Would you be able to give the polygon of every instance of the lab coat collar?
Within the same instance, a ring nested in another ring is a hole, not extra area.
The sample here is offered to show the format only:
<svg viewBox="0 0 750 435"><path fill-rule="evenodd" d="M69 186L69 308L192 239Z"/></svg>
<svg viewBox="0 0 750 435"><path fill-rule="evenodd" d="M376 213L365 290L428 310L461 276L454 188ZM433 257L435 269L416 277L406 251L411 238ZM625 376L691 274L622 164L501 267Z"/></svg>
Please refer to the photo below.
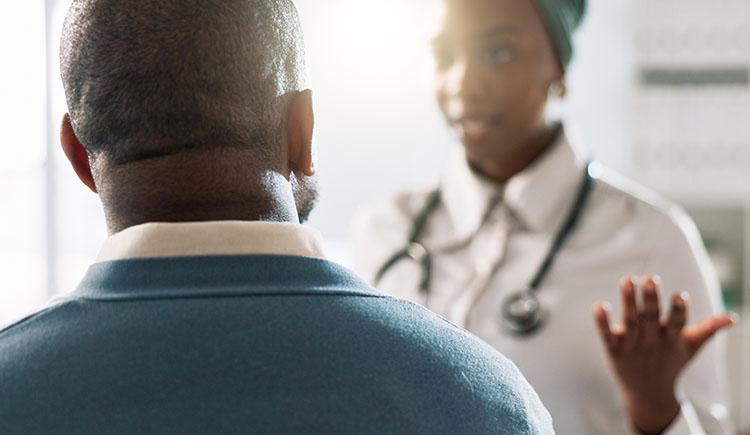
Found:
<svg viewBox="0 0 750 435"><path fill-rule="evenodd" d="M448 212L457 239L467 239L477 232L493 199L503 195L503 185L488 179L475 172L468 163L463 149L456 147L449 158L446 174L441 181L441 199Z"/></svg>
<svg viewBox="0 0 750 435"><path fill-rule="evenodd" d="M441 186L444 203L458 237L462 238L469 237L477 231L481 225L484 215L494 198L502 194L504 204L526 229L547 233L555 233L578 192L585 168L587 159L582 157L583 153L577 152L571 145L565 133L561 132L556 142L547 152L531 165L512 178L504 185L490 181L471 169L462 150L451 157L451 161Z"/></svg>

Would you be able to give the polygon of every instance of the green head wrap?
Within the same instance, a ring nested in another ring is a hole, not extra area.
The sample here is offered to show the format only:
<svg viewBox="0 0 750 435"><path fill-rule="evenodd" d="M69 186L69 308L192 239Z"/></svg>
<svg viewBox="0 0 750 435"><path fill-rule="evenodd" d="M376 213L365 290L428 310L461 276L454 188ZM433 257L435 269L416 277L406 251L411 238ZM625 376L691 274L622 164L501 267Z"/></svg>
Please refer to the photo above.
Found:
<svg viewBox="0 0 750 435"><path fill-rule="evenodd" d="M550 33L551 38L561 62L564 68L567 68L574 54L572 39L574 33L580 24L586 11L586 0L536 0L538 7L544 18Z"/></svg>

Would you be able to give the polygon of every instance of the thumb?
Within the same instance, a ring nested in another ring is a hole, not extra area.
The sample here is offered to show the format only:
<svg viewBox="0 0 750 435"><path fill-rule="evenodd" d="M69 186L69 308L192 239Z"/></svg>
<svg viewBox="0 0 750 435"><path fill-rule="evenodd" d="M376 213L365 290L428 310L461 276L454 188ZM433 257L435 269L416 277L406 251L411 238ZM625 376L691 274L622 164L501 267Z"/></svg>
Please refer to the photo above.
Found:
<svg viewBox="0 0 750 435"><path fill-rule="evenodd" d="M703 346L720 330L734 326L737 322L737 316L733 314L724 314L708 318L693 326L685 329L683 336L686 342L691 357L698 353Z"/></svg>

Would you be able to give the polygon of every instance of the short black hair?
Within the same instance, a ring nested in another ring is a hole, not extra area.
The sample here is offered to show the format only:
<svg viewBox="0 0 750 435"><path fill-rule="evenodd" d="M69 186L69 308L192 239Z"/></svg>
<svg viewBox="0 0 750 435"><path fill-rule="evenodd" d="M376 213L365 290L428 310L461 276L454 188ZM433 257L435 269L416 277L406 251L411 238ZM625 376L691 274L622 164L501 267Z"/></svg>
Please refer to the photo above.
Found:
<svg viewBox="0 0 750 435"><path fill-rule="evenodd" d="M61 70L73 129L89 154L107 153L117 164L171 154L187 148L210 146L270 147L280 144L287 112L284 96L303 89L306 84L303 37L296 8L291 0L74 0L64 26L61 47Z"/></svg>

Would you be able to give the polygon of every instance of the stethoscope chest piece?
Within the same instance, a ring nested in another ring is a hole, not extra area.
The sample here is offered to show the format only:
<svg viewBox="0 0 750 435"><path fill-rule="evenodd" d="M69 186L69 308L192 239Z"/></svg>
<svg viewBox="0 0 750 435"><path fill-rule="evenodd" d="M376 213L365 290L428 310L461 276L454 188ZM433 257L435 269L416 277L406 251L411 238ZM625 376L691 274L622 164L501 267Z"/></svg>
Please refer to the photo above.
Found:
<svg viewBox="0 0 750 435"><path fill-rule="evenodd" d="M533 292L526 290L514 294L508 297L503 303L501 317L503 327L509 332L519 337L523 337L528 336L537 331L543 324L545 320L545 313L539 300Z"/></svg>
<svg viewBox="0 0 750 435"><path fill-rule="evenodd" d="M594 185L596 168L593 163L588 163L586 167L581 187L569 214L555 236L545 258L533 278L524 290L512 294L504 300L499 316L502 327L509 333L520 338L527 338L537 332L546 322L548 315L537 296L538 291L552 267L567 238L573 233L584 211L588 199ZM440 206L441 191L437 190L430 195L424 207L414 219L412 229L406 246L395 254L382 265L375 277L375 285L381 282L385 274L402 260L406 259L418 264L421 270L419 288L421 295L429 296L432 285L433 254L420 242L426 232L430 217Z"/></svg>
<svg viewBox="0 0 750 435"><path fill-rule="evenodd" d="M415 242L411 242L406 249L405 254L411 260L421 264L429 257L429 253L425 247L421 243Z"/></svg>

